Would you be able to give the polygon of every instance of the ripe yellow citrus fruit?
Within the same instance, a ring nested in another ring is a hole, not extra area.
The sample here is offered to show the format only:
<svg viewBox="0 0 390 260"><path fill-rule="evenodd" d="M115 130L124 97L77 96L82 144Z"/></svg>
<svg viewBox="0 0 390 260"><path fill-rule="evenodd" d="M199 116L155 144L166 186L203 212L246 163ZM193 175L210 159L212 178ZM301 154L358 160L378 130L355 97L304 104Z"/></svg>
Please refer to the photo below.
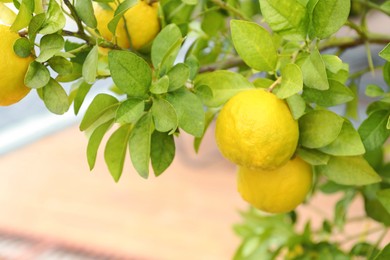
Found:
<svg viewBox="0 0 390 260"><path fill-rule="evenodd" d="M24 83L25 74L28 68L29 64L33 59L32 57L24 58L17 56L14 52L13 47L14 43L20 36L16 33L10 31L10 27L0 24L0 73L1 77L0 84L0 106L7 106L15 103L19 101L26 96L30 92L30 88L26 87Z"/></svg>
<svg viewBox="0 0 390 260"><path fill-rule="evenodd" d="M234 96L225 104L217 118L215 134L218 147L224 157L241 166L254 169L274 169L286 163L292 156L295 151L298 142L299 134L298 123L294 120L286 103L271 93L261 89L252 89L243 91Z"/></svg>
<svg viewBox="0 0 390 260"><path fill-rule="evenodd" d="M303 202L311 188L312 184L312 167L307 163L298 157L289 161L283 166L274 170L253 170L243 167L239 167L238 174L238 179L237 186L242 198L253 206L265 212L274 213L286 213L296 208L299 204Z"/></svg>
<svg viewBox="0 0 390 260"><path fill-rule="evenodd" d="M137 50L141 49L153 40L160 30L160 26L158 16L158 3L154 3L150 5L144 1L139 1L136 5L129 9L123 16L117 26L116 34L118 47L129 48L131 47ZM114 10L118 7L114 4L111 4L112 10L103 9L100 5L94 3L94 10L98 23L97 27L102 37L109 41L113 41L113 35L107 26L114 16Z"/></svg>

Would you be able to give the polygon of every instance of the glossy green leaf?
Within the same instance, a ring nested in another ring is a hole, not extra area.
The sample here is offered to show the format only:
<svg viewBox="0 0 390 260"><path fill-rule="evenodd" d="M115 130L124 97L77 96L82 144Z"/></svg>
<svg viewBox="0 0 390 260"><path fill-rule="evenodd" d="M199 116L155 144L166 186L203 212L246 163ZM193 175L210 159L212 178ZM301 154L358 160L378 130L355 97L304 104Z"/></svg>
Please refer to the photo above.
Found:
<svg viewBox="0 0 390 260"><path fill-rule="evenodd" d="M272 71L275 69L278 57L277 58L277 53L271 36L267 30L255 23L239 20L232 20L230 24L233 43L239 55L244 61L247 65L256 70L261 71Z"/></svg>
<svg viewBox="0 0 390 260"><path fill-rule="evenodd" d="M152 81L152 73L150 68L146 61L140 57L135 54L128 51L118 51L114 50L109 52L108 56L109 66L111 72L112 78L117 87L127 94L132 97L143 97L148 91Z"/></svg>
<svg viewBox="0 0 390 260"><path fill-rule="evenodd" d="M204 130L205 122L205 115L203 105L200 99L194 94L185 88L183 88L176 91L169 93L166 97L167 101L173 106L176 112L178 119L179 127L188 133L196 137L202 136Z"/></svg>
<svg viewBox="0 0 390 260"><path fill-rule="evenodd" d="M287 39L292 40L305 40L308 29L308 17L305 6L302 2L298 0L282 1L260 0L261 11L266 21L274 32L278 33L282 35Z"/></svg>
<svg viewBox="0 0 390 260"><path fill-rule="evenodd" d="M155 68L159 68L162 74L166 73L170 69L173 64L175 60L181 45L182 41L183 41L181 32L178 26L174 24L170 24L163 29L156 37L153 42L152 46L151 53L152 62Z"/></svg>
<svg viewBox="0 0 390 260"><path fill-rule="evenodd" d="M96 81L98 64L98 47L96 44L90 51L87 56L83 65L82 70L82 74L84 79L86 83L92 84Z"/></svg>
<svg viewBox="0 0 390 260"><path fill-rule="evenodd" d="M165 133L154 131L151 138L151 152L150 154L152 167L154 172L155 176L158 176L166 170L172 163L175 156L175 144L173 135L169 135Z"/></svg>
<svg viewBox="0 0 390 260"><path fill-rule="evenodd" d="M50 78L50 74L47 68L42 64L38 62L34 61L30 63L26 73L24 81L25 85L29 87L30 88L40 88L45 86L49 82Z"/></svg>
<svg viewBox="0 0 390 260"><path fill-rule="evenodd" d="M379 52L379 56L384 59L388 61L390 61L390 43L388 44L387 44L385 48Z"/></svg>
<svg viewBox="0 0 390 260"><path fill-rule="evenodd" d="M93 132L89 138L87 148L87 159L90 170L94 168L96 160L98 149L106 132L110 129L113 123L113 120L110 120L96 128Z"/></svg>
<svg viewBox="0 0 390 260"><path fill-rule="evenodd" d="M156 130L162 132L166 132L177 129L178 123L178 117L174 108L169 102L163 99L157 98L153 100L153 104L151 110L153 118L153 120Z"/></svg>
<svg viewBox="0 0 390 260"><path fill-rule="evenodd" d="M78 114L83 103L85 99L85 98L92 86L92 85L87 83L83 81L80 81L78 84L74 100L74 112L76 115Z"/></svg>
<svg viewBox="0 0 390 260"><path fill-rule="evenodd" d="M373 84L369 84L366 86L365 93L366 95L370 97L379 97L383 95L384 94L384 90L380 87L377 85Z"/></svg>
<svg viewBox="0 0 390 260"><path fill-rule="evenodd" d="M13 47L14 52L20 57L25 58L31 55L31 51L33 47L29 40L27 38L23 37L22 37L18 39L17 39L14 44Z"/></svg>
<svg viewBox="0 0 390 260"><path fill-rule="evenodd" d="M328 145L324 147L319 148L319 150L325 153L336 156L348 156L361 155L365 153L365 149L363 144L358 133L349 121L345 120L342 127L341 131L339 135L333 142Z"/></svg>
<svg viewBox="0 0 390 260"><path fill-rule="evenodd" d="M83 131L87 129L105 113L109 110L116 109L118 105L118 100L114 97L110 95L102 93L96 96L91 103L86 111L82 120L80 124L80 130Z"/></svg>
<svg viewBox="0 0 390 260"><path fill-rule="evenodd" d="M306 103L305 101L300 95L296 94L287 98L286 101L289 107L294 119L297 120L302 116L304 115L306 108Z"/></svg>
<svg viewBox="0 0 390 260"><path fill-rule="evenodd" d="M190 71L187 65L186 65L182 63L179 63L174 66L168 71L167 75L169 79L169 91L173 91L180 88L184 86L189 77Z"/></svg>
<svg viewBox="0 0 390 260"><path fill-rule="evenodd" d="M37 34L44 24L46 19L45 13L41 13L32 17L32 18L29 24L28 29L29 29L28 32L30 42L33 43L35 42L36 36Z"/></svg>
<svg viewBox="0 0 390 260"><path fill-rule="evenodd" d="M61 115L68 111L70 105L69 102L67 94L60 84L56 81L54 79L50 79L48 83L43 88L43 100L45 104L49 111L55 114Z"/></svg>
<svg viewBox="0 0 390 260"><path fill-rule="evenodd" d="M207 86L210 92L210 95L202 96L202 101L208 106L213 107L217 107L222 105L233 96L239 92L248 89L252 89L253 85L244 77L240 74L229 71L219 70L213 72L205 73L198 75L195 80L195 89L197 94L203 86Z"/></svg>
<svg viewBox="0 0 390 260"><path fill-rule="evenodd" d="M33 16L34 6L34 1L32 0L22 0L20 4L18 12L16 17L13 23L10 28L10 30L16 32L28 26Z"/></svg>
<svg viewBox="0 0 390 260"><path fill-rule="evenodd" d="M359 156L350 156L348 157L331 157L327 165L321 166L316 166L319 173L324 175L333 181L339 184L346 185L366 185L379 182L382 180L375 171L367 162L363 157Z"/></svg>
<svg viewBox="0 0 390 260"><path fill-rule="evenodd" d="M91 0L76 0L75 5L75 7L77 14L80 18L88 27L92 28L96 28L97 26L97 21L95 17L92 2Z"/></svg>
<svg viewBox="0 0 390 260"><path fill-rule="evenodd" d="M122 173L127 151L129 137L131 132L131 125L123 125L115 131L110 137L107 142L105 147L104 154L105 161L112 176L115 181L118 182L120 178Z"/></svg>
<svg viewBox="0 0 390 260"><path fill-rule="evenodd" d="M136 123L130 137L129 144L130 154L132 163L134 167L137 171L140 176L146 179L149 175L149 168L151 145L151 135L153 131L153 125L151 113L147 113Z"/></svg>
<svg viewBox="0 0 390 260"><path fill-rule="evenodd" d="M390 135L390 130L386 128L387 123L389 115L389 112L384 110L379 110L370 114L367 119L363 121L358 130L361 137L364 145L367 151L373 150L382 145L387 139Z"/></svg>
<svg viewBox="0 0 390 260"><path fill-rule="evenodd" d="M380 252L379 254L375 256L374 260L388 260L390 257L390 243L388 243Z"/></svg>
<svg viewBox="0 0 390 260"><path fill-rule="evenodd" d="M119 22L127 11L129 9L138 3L137 2L136 0L126 0L122 2L121 2L115 11L114 16L107 26L110 31L111 31L113 35L116 35L116 32L117 26ZM83 1L81 0L80 0L78 1Z"/></svg>
<svg viewBox="0 0 390 260"><path fill-rule="evenodd" d="M339 135L341 131L344 122L343 118L332 112L327 110L313 110L304 115L299 119L300 139L301 144L305 147L310 148L319 148L328 145L334 141Z"/></svg>
<svg viewBox="0 0 390 260"><path fill-rule="evenodd" d="M382 189L384 190L380 190L376 192L378 200L382 203L383 206L387 211L390 215L390 189Z"/></svg>
<svg viewBox="0 0 390 260"><path fill-rule="evenodd" d="M279 98L284 99L294 95L295 94L299 93L303 88L303 78L302 73L300 67L295 64L290 63L285 66L281 71L282 79L280 87L275 88L275 93Z"/></svg>
<svg viewBox="0 0 390 260"><path fill-rule="evenodd" d="M253 85L257 88L268 88L276 81L266 78L257 78L253 81Z"/></svg>
<svg viewBox="0 0 390 260"><path fill-rule="evenodd" d="M61 75L66 75L71 74L73 69L73 65L72 62L71 62L65 58L60 56L55 56L51 58L48 60L50 67L56 72Z"/></svg>
<svg viewBox="0 0 390 260"><path fill-rule="evenodd" d="M314 102L315 103L321 106L328 107L334 106L346 103L353 100L355 96L353 92L347 87L338 81L331 79L327 82L329 82L329 88L325 90L320 90L312 88L305 88L302 95L304 99L310 103Z"/></svg>
<svg viewBox="0 0 390 260"><path fill-rule="evenodd" d="M307 162L312 165L326 165L328 162L330 158L330 156L322 152L315 149L310 149L302 147L300 147L299 149L298 147L297 153L301 158Z"/></svg>
<svg viewBox="0 0 390 260"><path fill-rule="evenodd" d="M351 5L350 0L322 0L318 1L314 8L311 19L312 21L312 27L310 33L312 37L317 37L321 39L327 38L338 31L344 24L347 20L350 12Z"/></svg>
<svg viewBox="0 0 390 260"><path fill-rule="evenodd" d="M170 84L170 80L168 76L166 75L165 75L159 79L158 80L158 81L153 82L150 89L151 93L156 94L162 94L168 92L168 89Z"/></svg>
<svg viewBox="0 0 390 260"><path fill-rule="evenodd" d="M64 48L64 39L61 35L57 34L50 34L43 36L40 41L40 53L39 55L36 59L36 61L41 62L45 62L59 52Z"/></svg>
<svg viewBox="0 0 390 260"><path fill-rule="evenodd" d="M325 90L329 89L329 85L326 70L325 64L323 60L321 55L318 50L313 50L309 56L305 60L301 66L301 68L303 75L303 81L306 87L317 89L320 90Z"/></svg>
<svg viewBox="0 0 390 260"><path fill-rule="evenodd" d="M56 0L50 0L47 12L46 13L46 18L44 24L43 24L41 29L39 32L42 34L51 34L63 29L66 23L66 19L61 7L57 2Z"/></svg>
<svg viewBox="0 0 390 260"><path fill-rule="evenodd" d="M134 98L130 98L126 100L119 106L115 117L117 122L123 124L127 123L128 124L135 124L142 115L143 115L145 106L144 101L141 99Z"/></svg>

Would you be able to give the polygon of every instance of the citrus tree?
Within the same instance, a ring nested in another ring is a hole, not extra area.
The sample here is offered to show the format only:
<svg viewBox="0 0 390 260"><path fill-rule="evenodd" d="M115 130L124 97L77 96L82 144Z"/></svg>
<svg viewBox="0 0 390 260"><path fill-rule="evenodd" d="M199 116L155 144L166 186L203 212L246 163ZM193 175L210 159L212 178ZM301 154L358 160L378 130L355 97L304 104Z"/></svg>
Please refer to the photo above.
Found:
<svg viewBox="0 0 390 260"><path fill-rule="evenodd" d="M14 105L34 89L50 112L61 115L72 109L76 115L85 108L79 129L88 134L87 159L90 169L94 168L98 149L104 149L104 159L114 180L120 181L125 160L129 159L141 178L148 178L151 170L158 177L169 167L175 156L175 141L182 131L194 136L194 149L198 151L205 133L212 122L216 120L216 141L223 155L238 166L237 192L253 207L243 214L243 223L234 227L243 240L234 257L238 259L348 259L353 258L390 259L390 245L384 241L390 223L390 164L386 161L387 141L390 134L390 101L389 97L390 75L390 34L375 33L368 25L370 14L390 16L390 1L348 0L286 0L282 1L260 0L122 0L0 0L0 55L1 59L0 106ZM356 240L352 246L347 248L333 238L335 230L343 230L351 201L358 197L363 199L365 211L364 218L378 223L380 235L377 241ZM334 206L334 219L324 219L321 229L315 231L308 222L300 232L295 226L299 216L294 209L317 193L331 194L336 192L343 195ZM367 66L353 70L356 65L342 60L347 50L361 46L367 58ZM109 93L95 90L96 82L111 78L113 83ZM368 72L382 79L383 84L359 84ZM90 103L83 102L92 89L96 94ZM369 96L369 105L358 101L362 95ZM379 53L372 51L373 45L382 47ZM361 109L366 110L366 115L358 117Z"/></svg>

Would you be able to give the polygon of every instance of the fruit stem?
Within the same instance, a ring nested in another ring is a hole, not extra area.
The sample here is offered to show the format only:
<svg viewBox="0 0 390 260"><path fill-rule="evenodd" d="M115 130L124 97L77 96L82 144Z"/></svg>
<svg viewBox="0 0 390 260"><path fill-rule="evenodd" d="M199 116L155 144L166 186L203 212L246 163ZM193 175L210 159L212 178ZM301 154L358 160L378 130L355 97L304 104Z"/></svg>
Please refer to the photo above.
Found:
<svg viewBox="0 0 390 260"><path fill-rule="evenodd" d="M268 89L269 92L273 92L272 91L280 82L281 84L282 77L278 77L280 78L277 78L277 81L276 79Z"/></svg>

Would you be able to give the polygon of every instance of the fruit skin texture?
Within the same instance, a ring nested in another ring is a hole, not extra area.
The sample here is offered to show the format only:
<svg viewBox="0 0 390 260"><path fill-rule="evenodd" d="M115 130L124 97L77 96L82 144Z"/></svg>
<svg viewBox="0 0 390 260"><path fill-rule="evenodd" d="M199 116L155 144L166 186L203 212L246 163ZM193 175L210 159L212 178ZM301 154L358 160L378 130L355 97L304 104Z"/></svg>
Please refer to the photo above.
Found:
<svg viewBox="0 0 390 260"><path fill-rule="evenodd" d="M158 18L158 3L154 3L150 5L143 1L139 1L136 5L129 9L118 23L116 33L118 46L125 48L134 48L135 50L139 50L152 41L156 36L160 30L160 26ZM114 16L114 11L117 7L113 4L110 5L114 10L106 10L97 4L94 3L94 10L98 23L97 27L100 33L106 40L111 41L113 40L113 36L107 26L108 24ZM131 45L130 43L128 33L131 39ZM126 21L126 27L124 21Z"/></svg>
<svg viewBox="0 0 390 260"><path fill-rule="evenodd" d="M273 94L261 89L252 89L243 91L234 96L224 105L217 119L215 132L217 145L223 156L229 160L241 166L253 169L265 169L270 170L281 166L287 162L295 152L299 136L298 122L294 120L288 107L284 101L278 98Z"/></svg>
<svg viewBox="0 0 390 260"><path fill-rule="evenodd" d="M31 89L25 86L24 81L25 74L31 61L33 61L33 57L23 58L19 57L14 53L13 46L14 42L21 37L16 33L9 30L10 27L0 24L0 73L1 77L0 84L0 106L8 106L13 104L19 101L23 98L29 93L30 90Z"/></svg>
<svg viewBox="0 0 390 260"><path fill-rule="evenodd" d="M312 185L312 167L300 158L298 156L283 166L272 171L258 170L253 170L243 167L238 168L237 188L243 199L258 209L270 213L286 213L296 208L299 204L303 202L306 196L310 190Z"/></svg>

